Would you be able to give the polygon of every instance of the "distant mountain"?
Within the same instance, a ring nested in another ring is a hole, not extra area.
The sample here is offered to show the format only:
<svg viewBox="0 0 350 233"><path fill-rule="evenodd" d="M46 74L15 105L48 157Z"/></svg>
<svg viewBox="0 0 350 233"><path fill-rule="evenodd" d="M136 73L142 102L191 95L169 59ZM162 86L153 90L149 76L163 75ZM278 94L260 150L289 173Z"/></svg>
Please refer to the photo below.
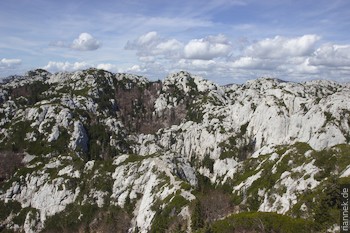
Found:
<svg viewBox="0 0 350 233"><path fill-rule="evenodd" d="M162 81L152 82L143 77L129 74L115 74L102 70L91 69L72 73L60 73L52 74L44 70L29 71L25 77L18 76L7 79L0 86L0 228L17 232L334 232L339 231L339 184L350 182L350 85L326 81L316 81L296 83L267 78L253 80L241 85L220 86L186 72L171 74Z"/></svg>

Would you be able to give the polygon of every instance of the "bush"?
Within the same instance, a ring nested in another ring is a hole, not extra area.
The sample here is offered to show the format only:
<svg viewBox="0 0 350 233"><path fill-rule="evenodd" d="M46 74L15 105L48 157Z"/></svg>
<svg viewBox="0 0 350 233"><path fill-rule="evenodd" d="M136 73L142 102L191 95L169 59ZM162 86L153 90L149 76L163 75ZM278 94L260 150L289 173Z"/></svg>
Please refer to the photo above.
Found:
<svg viewBox="0 0 350 233"><path fill-rule="evenodd" d="M208 168L209 169L211 173L213 173L214 163L215 161L212 159L211 159L209 155L206 155L203 160L202 162L204 167Z"/></svg>

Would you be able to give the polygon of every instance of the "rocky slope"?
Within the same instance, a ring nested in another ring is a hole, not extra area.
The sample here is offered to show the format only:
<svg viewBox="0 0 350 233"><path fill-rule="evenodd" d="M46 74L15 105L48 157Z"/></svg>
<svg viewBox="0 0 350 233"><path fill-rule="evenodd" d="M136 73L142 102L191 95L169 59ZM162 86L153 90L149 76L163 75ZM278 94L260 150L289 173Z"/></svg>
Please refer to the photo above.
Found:
<svg viewBox="0 0 350 233"><path fill-rule="evenodd" d="M339 184L348 182L350 174L350 85L326 81L295 83L265 78L250 81L242 85L220 86L185 72L170 75L162 81L152 82L143 77L127 74L113 74L102 70L91 69L72 73L61 73L51 74L43 70L30 71L26 76L7 79L0 87L0 208L0 228L17 232L87 232L233 232L282 231L296 228L295 232L316 232L337 231L339 219Z"/></svg>

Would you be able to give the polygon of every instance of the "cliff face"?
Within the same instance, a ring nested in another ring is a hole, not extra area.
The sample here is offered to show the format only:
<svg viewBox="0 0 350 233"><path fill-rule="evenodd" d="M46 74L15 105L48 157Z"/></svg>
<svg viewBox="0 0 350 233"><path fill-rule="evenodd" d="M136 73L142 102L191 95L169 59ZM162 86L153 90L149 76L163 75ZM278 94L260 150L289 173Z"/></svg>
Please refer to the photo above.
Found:
<svg viewBox="0 0 350 233"><path fill-rule="evenodd" d="M8 80L0 86L0 182L1 228L27 232L78 231L108 232L112 229L119 231L163 232L192 231L203 228L215 231L222 222L216 221L234 213L252 211L275 212L303 221L307 230L317 229L306 221L320 225L322 230L333 229L339 218L337 188L350 174L350 102L350 85L325 81L315 81L304 83L294 83L265 78L254 80L241 85L220 86L185 72L170 75L162 81L152 82L143 77L126 74L114 74L100 70L92 69L73 73L51 74L43 70L30 71L27 76ZM257 228L232 223L236 229L258 231ZM279 215L270 215L277 221Z"/></svg>

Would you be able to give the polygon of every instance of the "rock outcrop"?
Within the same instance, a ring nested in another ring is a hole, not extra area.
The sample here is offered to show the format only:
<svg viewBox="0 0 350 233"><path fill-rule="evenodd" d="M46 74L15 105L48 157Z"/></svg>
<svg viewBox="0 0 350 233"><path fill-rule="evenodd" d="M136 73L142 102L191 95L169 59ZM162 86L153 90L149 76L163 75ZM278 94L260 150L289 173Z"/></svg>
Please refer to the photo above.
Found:
<svg viewBox="0 0 350 233"><path fill-rule="evenodd" d="M0 187L0 201L2 212L0 216L0 228L29 232L70 231L81 231L106 232L111 228L121 232L155 232L161 229L165 232L192 231L212 224L230 214L249 211L274 212L292 217L303 218L322 225L322 230L335 229L337 204L336 187L349 177L350 123L350 85L326 81L314 81L303 83L295 83L267 78L253 80L241 85L220 86L186 72L171 74L162 81L152 82L143 77L127 74L114 74L102 70L90 69L84 71L51 74L43 70L30 71L26 76L13 78L0 85L0 160L9 155L24 154L22 165L7 170ZM215 197L219 198L221 204L215 204Z"/></svg>

